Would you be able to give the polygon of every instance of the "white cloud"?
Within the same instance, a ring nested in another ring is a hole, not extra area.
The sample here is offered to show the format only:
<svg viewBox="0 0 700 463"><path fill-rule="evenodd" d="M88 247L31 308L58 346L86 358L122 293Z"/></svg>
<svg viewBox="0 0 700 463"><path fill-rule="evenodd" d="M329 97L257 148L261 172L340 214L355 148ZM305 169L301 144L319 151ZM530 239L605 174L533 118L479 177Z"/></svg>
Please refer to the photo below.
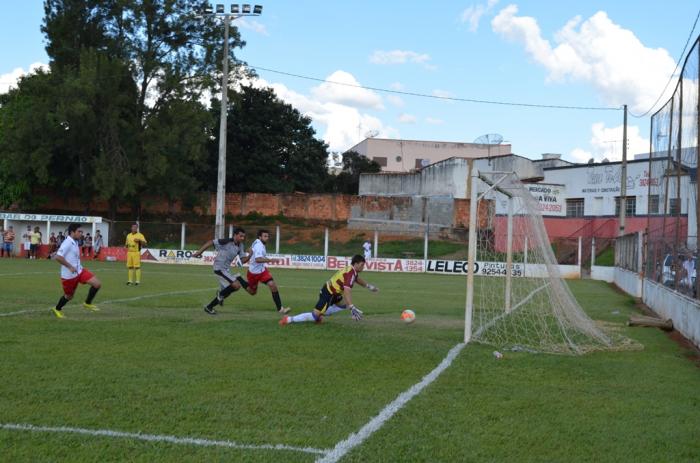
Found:
<svg viewBox="0 0 700 463"><path fill-rule="evenodd" d="M505 38L522 44L529 55L549 71L548 80L558 82L568 80L585 82L593 86L605 103L614 106L628 104L633 112L645 112L654 102L665 85L675 66L675 62L665 49L647 47L630 31L611 21L605 11L599 11L583 22L579 16L572 19L554 35L555 47L543 37L536 18L518 15L518 6L510 5L500 11L491 23L493 30Z"/></svg>
<svg viewBox="0 0 700 463"><path fill-rule="evenodd" d="M339 69L327 77L325 82L312 89L312 95L321 102L326 103L335 103L352 106L377 109L384 109L381 97L375 92L360 87L359 83L352 74ZM329 82L337 82L347 85L339 85Z"/></svg>
<svg viewBox="0 0 700 463"><path fill-rule="evenodd" d="M405 106L405 103L402 98L396 95L389 95L386 97L388 102L394 106L400 108Z"/></svg>
<svg viewBox="0 0 700 463"><path fill-rule="evenodd" d="M49 71L49 65L42 63L36 62L29 65L29 69L26 71L22 68L16 68L9 72L4 74L0 74L0 94L7 93L12 88L16 88L18 80L24 75L32 73L38 69L42 69L45 71Z"/></svg>
<svg viewBox="0 0 700 463"><path fill-rule="evenodd" d="M312 119L319 132L320 137L328 144L331 151L344 151L363 140L368 132L376 132L378 137L387 138L399 138L399 131L393 127L384 125L379 118L362 112L355 106L320 99L316 96L318 92L313 92L321 86L314 88L308 96L294 91L279 83L270 83L262 79L256 79L253 84L258 87L269 87L273 89L278 97Z"/></svg>
<svg viewBox="0 0 700 463"><path fill-rule="evenodd" d="M460 22L469 24L469 30L472 32L476 32L480 21L483 15L491 11L493 7L499 0L488 0L487 5L480 4L472 5L465 9L460 16Z"/></svg>
<svg viewBox="0 0 700 463"><path fill-rule="evenodd" d="M423 54L412 51L400 50L385 51L377 50L370 56L369 61L374 64L388 65L389 64L401 64L412 63L419 64L428 69L433 70L437 68L429 62L431 58L428 54Z"/></svg>
<svg viewBox="0 0 700 463"><path fill-rule="evenodd" d="M257 21L244 18L238 18L234 24L241 27L241 28L251 30L258 33L262 35L269 36L269 34L265 26Z"/></svg>
<svg viewBox="0 0 700 463"><path fill-rule="evenodd" d="M440 125L444 124L444 121L441 119L429 117L426 117L425 120L426 123L432 125Z"/></svg>
<svg viewBox="0 0 700 463"><path fill-rule="evenodd" d="M571 152L569 157L575 162L586 162L592 158L600 162L604 157L611 161L620 161L622 157L623 126L607 127L601 122L597 122L592 125L591 130L590 149L576 148ZM627 156L628 160L633 159L635 154L648 153L649 149L649 140L641 135L639 126L628 126L627 131L628 145Z"/></svg>
<svg viewBox="0 0 700 463"><path fill-rule="evenodd" d="M405 113L401 113L398 119L400 121L399 122L407 124L412 124L416 123L417 120L415 116L410 114Z"/></svg>

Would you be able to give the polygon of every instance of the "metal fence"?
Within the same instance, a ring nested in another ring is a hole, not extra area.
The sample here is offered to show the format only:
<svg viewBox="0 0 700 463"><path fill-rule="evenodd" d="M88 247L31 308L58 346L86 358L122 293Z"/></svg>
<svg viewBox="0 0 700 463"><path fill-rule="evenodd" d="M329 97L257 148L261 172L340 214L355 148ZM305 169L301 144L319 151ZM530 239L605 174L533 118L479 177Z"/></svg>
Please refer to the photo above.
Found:
<svg viewBox="0 0 700 463"><path fill-rule="evenodd" d="M698 38L686 58L679 78L672 96L661 109L652 116L650 129L649 196L649 210L646 245L645 273L648 278L679 290L689 295L696 295L695 262L697 255L697 170L700 144L698 137L699 132L700 54L700 38ZM658 162L651 162L652 158Z"/></svg>

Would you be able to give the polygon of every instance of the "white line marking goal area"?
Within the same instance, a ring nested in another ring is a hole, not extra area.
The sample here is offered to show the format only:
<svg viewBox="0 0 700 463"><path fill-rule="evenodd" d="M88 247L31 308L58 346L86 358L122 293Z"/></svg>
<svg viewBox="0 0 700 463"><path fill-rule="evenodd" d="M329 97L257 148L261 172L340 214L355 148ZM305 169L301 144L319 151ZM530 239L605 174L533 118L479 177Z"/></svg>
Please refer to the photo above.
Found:
<svg viewBox="0 0 700 463"><path fill-rule="evenodd" d="M390 403L377 415L366 424L356 433L351 434L344 440L338 443L332 450L322 457L316 460L317 463L335 463L355 447L361 444L375 432L381 428L386 421L387 421L414 397L438 378L451 364L466 344L461 343L454 346L438 366L424 377L421 381L399 395L395 400Z"/></svg>
<svg viewBox="0 0 700 463"><path fill-rule="evenodd" d="M128 432L104 429L90 429L62 426L42 426L29 424L7 423L0 423L0 430L54 433L68 433L100 437L129 439L153 442L160 442L183 445L210 447L222 447L246 450L270 450L298 452L318 455L317 463L334 463L338 461L354 448L360 445L380 428L410 401L438 378L451 364L466 344L461 343L454 346L438 366L407 390L403 392L383 409L357 432L349 435L345 440L341 441L332 449L320 449L309 447L299 447L282 444L248 444L225 440L213 440L201 438Z"/></svg>
<svg viewBox="0 0 700 463"><path fill-rule="evenodd" d="M262 444L258 445L252 444L246 444L225 440L212 440L200 438L171 436L117 431L113 430L99 429L87 429L81 428L60 426L56 427L46 426L39 426L28 424L2 423L0 429L8 430L38 432L53 433L68 433L102 437L132 439L153 442L162 442L183 445L214 447L224 447L236 449L253 450L275 450L299 452L324 455L329 451L307 447L298 447L281 444Z"/></svg>

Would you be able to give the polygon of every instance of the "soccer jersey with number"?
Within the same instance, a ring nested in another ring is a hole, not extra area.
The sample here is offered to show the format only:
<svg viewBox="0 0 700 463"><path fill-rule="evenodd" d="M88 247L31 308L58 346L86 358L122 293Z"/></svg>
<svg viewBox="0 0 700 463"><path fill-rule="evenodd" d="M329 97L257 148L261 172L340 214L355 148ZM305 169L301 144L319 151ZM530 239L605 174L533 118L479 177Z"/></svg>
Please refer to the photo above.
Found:
<svg viewBox="0 0 700 463"><path fill-rule="evenodd" d="M352 288L357 278L357 273L353 266L350 265L336 272L330 280L326 284L327 287L330 293L334 295L342 295L345 288Z"/></svg>
<svg viewBox="0 0 700 463"><path fill-rule="evenodd" d="M266 246L260 239L256 239L252 246L252 255L249 262L249 272L255 274L259 274L265 271L266 265L265 263L261 263L255 262L255 259L259 257L266 257Z"/></svg>
<svg viewBox="0 0 700 463"><path fill-rule="evenodd" d="M238 244L235 243L233 238L226 238L224 239L214 239L213 242L217 254L214 260L213 267L214 271L227 271L230 267L234 259L238 256L242 259L245 255L244 248L244 243L242 242Z"/></svg>

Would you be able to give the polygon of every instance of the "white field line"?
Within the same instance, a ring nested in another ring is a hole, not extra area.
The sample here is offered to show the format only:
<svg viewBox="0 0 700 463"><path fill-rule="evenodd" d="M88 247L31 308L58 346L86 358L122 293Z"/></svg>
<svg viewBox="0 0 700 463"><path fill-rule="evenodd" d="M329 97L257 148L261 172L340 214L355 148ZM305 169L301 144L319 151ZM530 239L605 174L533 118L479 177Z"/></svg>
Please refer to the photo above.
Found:
<svg viewBox="0 0 700 463"><path fill-rule="evenodd" d="M39 426L28 424L2 423L0 429L37 432L69 433L105 437L131 439L155 442L165 442L174 444L200 446L213 447L224 447L237 449L256 450L279 450L299 452L324 455L329 451L307 447L298 447L281 444L265 444L259 445L238 443L234 441L220 440L212 440L200 438L184 437L125 432L103 429L87 429L61 426L57 427Z"/></svg>
<svg viewBox="0 0 700 463"><path fill-rule="evenodd" d="M355 447L359 445L379 429L408 402L425 388L437 379L442 372L448 368L466 344L461 343L454 346L438 366L420 381L407 390L401 393L395 400L390 403L377 415L366 424L356 433L351 434L344 440L338 443L335 447L322 457L316 460L317 463L335 463L351 450Z"/></svg>
<svg viewBox="0 0 700 463"><path fill-rule="evenodd" d="M184 291L172 292L156 293L128 298L108 300L96 302L99 305L104 305L122 302L127 302L149 298L173 295L177 295L194 293L208 291L212 291L212 288L203 288L201 289L190 290ZM51 307L44 309L35 309L4 313L0 313L0 317L4 317L23 314L26 313L33 313L47 311L51 310Z"/></svg>

